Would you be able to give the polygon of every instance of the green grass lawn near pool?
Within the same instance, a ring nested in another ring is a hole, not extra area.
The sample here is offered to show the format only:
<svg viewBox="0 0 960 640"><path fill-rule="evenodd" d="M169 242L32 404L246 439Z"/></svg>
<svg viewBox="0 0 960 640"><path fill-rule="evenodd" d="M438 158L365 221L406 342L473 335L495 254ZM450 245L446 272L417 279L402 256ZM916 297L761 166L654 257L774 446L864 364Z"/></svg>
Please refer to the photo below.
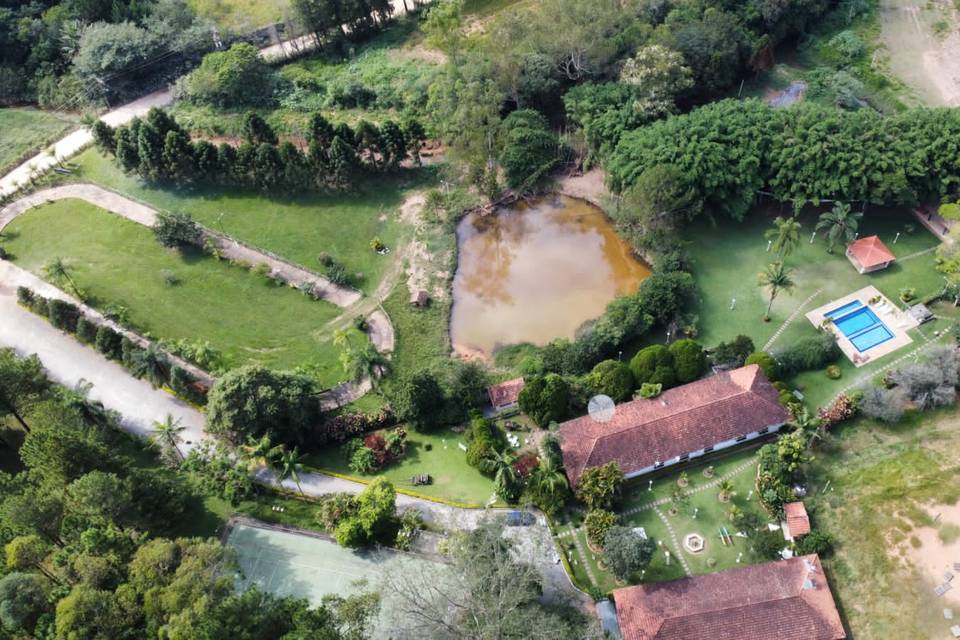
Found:
<svg viewBox="0 0 960 640"><path fill-rule="evenodd" d="M307 464L319 470L354 476L367 482L375 477L382 477L393 483L398 489L436 498L479 506L485 505L494 493L492 480L466 463L466 453L457 445L463 442L462 436L449 430L442 430L435 433L424 433L408 430L407 447L403 458L388 465L376 475L361 476L352 472L340 446L331 446L308 457ZM434 483L424 486L412 486L411 477L420 474L430 474Z"/></svg>
<svg viewBox="0 0 960 640"><path fill-rule="evenodd" d="M694 224L684 232L693 260L693 270L699 289L699 301L695 311L699 316L697 340L710 347L741 334L750 336L758 349L762 348L787 319L815 292L820 291L802 310L771 346L773 350L815 333L817 329L803 316L806 312L866 286L874 285L891 300L897 302L901 288L914 287L918 300L940 291L944 280L934 267L935 254L931 251L939 241L917 222L906 209L869 209L860 224L860 237L877 234L899 259L885 271L860 275L846 258L841 246L829 255L821 232L812 244L810 239L818 213L806 213L799 218L803 226L800 245L784 262L794 269L791 277L796 285L791 291L780 293L773 304L770 323L762 321L768 300L768 292L757 285L758 274L777 257L766 251L767 242L763 233L772 227L772 219L780 213L778 206L755 210L742 222L723 220L716 228L705 221ZM829 380L822 371L807 372L797 379L805 383L804 394L813 394L810 402L815 406L827 401L850 381L851 376L882 368L922 343L932 328L926 324L921 331L909 332L916 342L857 370L844 358L837 362L845 374L840 380ZM897 231L901 235L895 244Z"/></svg>
<svg viewBox="0 0 960 640"><path fill-rule="evenodd" d="M0 130L3 134L0 138L0 172L4 172L14 166L32 152L36 152L59 136L75 126L75 122L67 117L27 107L0 108Z"/></svg>
<svg viewBox="0 0 960 640"><path fill-rule="evenodd" d="M329 303L311 300L289 287L276 285L244 269L202 254L185 254L161 247L149 229L79 200L63 200L34 209L17 218L6 230L11 237L3 243L16 264L40 275L44 264L53 257L62 257L75 271L74 279L100 309L114 303L128 308L130 324L162 340L208 340L222 355L228 368L255 362L280 369L312 364L321 385L332 385L344 377L338 360L339 350L330 342L317 337L324 324L338 315L339 310ZM163 271L173 272L181 282L173 287L164 281Z"/></svg>
<svg viewBox="0 0 960 640"><path fill-rule="evenodd" d="M238 190L206 188L180 189L148 185L135 176L123 174L111 158L101 156L96 150L88 150L76 158L78 169L72 180L95 183L162 210L185 212L202 224L316 271L322 269L317 257L324 252L346 266L348 273L359 276L358 288L368 292L375 289L392 256L378 254L370 248L370 241L377 237L388 246L395 249L406 228L395 213L408 193L431 183L434 174L428 169L405 171L393 176L376 176L361 186L358 191L339 194L307 194L297 197L272 197L261 193Z"/></svg>

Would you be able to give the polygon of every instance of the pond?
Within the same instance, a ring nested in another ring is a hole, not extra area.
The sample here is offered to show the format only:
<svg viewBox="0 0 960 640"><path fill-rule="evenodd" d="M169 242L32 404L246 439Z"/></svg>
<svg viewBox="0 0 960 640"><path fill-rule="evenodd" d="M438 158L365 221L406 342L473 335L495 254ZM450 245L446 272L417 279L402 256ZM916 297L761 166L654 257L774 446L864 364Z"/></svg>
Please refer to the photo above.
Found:
<svg viewBox="0 0 960 640"><path fill-rule="evenodd" d="M617 235L611 222L600 209L582 200L557 196L498 210L495 215L470 214L458 225L459 262L453 288L453 305L451 319L451 340L456 351L464 355L491 356L499 347L524 342L542 345L556 338L571 338L583 322L600 316L609 302L619 295L636 292L641 281L651 273L647 266L633 257L630 246Z"/></svg>

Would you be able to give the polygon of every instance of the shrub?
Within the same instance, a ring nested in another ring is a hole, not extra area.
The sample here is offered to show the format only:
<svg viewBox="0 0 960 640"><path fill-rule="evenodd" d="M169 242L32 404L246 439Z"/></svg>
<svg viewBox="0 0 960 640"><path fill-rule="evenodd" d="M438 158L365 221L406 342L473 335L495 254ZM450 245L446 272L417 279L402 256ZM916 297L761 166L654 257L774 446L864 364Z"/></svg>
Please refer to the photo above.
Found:
<svg viewBox="0 0 960 640"><path fill-rule="evenodd" d="M192 246L196 246L200 244L202 233L198 225L188 214L175 212L171 213L161 211L156 213L156 219L152 229L159 243L168 248Z"/></svg>
<svg viewBox="0 0 960 640"><path fill-rule="evenodd" d="M900 289L899 294L900 300L904 302L904 303L908 303L915 299L916 295L916 289L911 287L905 287Z"/></svg>
<svg viewBox="0 0 960 640"><path fill-rule="evenodd" d="M494 452L503 450L505 443L505 439L492 421L477 414L471 421L469 427L465 434L465 439L468 444L466 459L469 465L479 468L485 459L491 457Z"/></svg>
<svg viewBox="0 0 960 640"><path fill-rule="evenodd" d="M747 357L744 363L746 365L755 364L759 365L766 377L771 381L779 380L780 376L780 369L778 363L767 353L762 351L758 351Z"/></svg>
<svg viewBox="0 0 960 640"><path fill-rule="evenodd" d="M208 388L205 384L199 382L187 371L181 367L173 366L171 370L170 379L170 387L177 395L195 404L202 405L206 403Z"/></svg>
<svg viewBox="0 0 960 640"><path fill-rule="evenodd" d="M396 421L394 414L388 409L383 409L379 412L370 414L358 413L344 413L333 415L326 415L322 421L317 423L311 427L305 436L305 443L308 447L317 448L333 443L342 443L350 439L366 433L394 425Z"/></svg>
<svg viewBox="0 0 960 640"><path fill-rule="evenodd" d="M828 407L818 409L817 415L823 427L828 428L853 417L857 408L851 397L846 394L840 394Z"/></svg>
<svg viewBox="0 0 960 640"><path fill-rule="evenodd" d="M615 360L606 360L596 365L586 379L586 383L593 394L603 394L608 396L616 402L620 402L629 398L634 388L634 378L629 368L625 363Z"/></svg>
<svg viewBox="0 0 960 640"><path fill-rule="evenodd" d="M77 329L77 325L80 315L80 310L74 305L68 302L58 299L50 299L48 302L48 316L51 323L60 330L75 333Z"/></svg>
<svg viewBox="0 0 960 640"><path fill-rule="evenodd" d="M17 286L17 300L19 304L28 308L32 307L35 295L31 289L23 286Z"/></svg>
<svg viewBox="0 0 960 640"><path fill-rule="evenodd" d="M576 497L591 509L611 508L620 495L624 475L617 463L611 462L604 465L587 468L580 478L576 490Z"/></svg>
<svg viewBox="0 0 960 640"><path fill-rule="evenodd" d="M373 473L378 466L375 451L367 446L361 446L354 451L350 458L349 467L354 473L363 474Z"/></svg>
<svg viewBox="0 0 960 640"><path fill-rule="evenodd" d="M773 356L779 363L779 376L789 376L804 371L818 369L836 360L842 353L837 345L835 337L832 333L825 331L816 335L803 338L786 347L775 352Z"/></svg>
<svg viewBox="0 0 960 640"><path fill-rule="evenodd" d="M169 286L174 286L179 285L181 281L179 277L176 273L171 270L163 269L165 270L161 270L161 277L165 283Z"/></svg>
<svg viewBox="0 0 960 640"><path fill-rule="evenodd" d="M551 422L558 422L568 417L570 406L570 389L568 383L560 376L556 374L549 374L543 377L535 377L528 381L519 395L518 402L521 411L531 417L538 426L544 427Z"/></svg>
<svg viewBox="0 0 960 640"><path fill-rule="evenodd" d="M77 323L76 334L78 338L87 343L92 344L96 342L98 331L98 325L92 321L83 316L79 316Z"/></svg>
<svg viewBox="0 0 960 640"><path fill-rule="evenodd" d="M671 344L669 348L670 353L673 358L674 368L677 382L682 384L691 382L699 379L706 367L706 355L701 345L690 339L681 339Z"/></svg>
<svg viewBox="0 0 960 640"><path fill-rule="evenodd" d="M906 366L891 373L890 377L893 382L901 387L916 407L921 410L949 405L955 401L956 393L957 373L955 368L951 372L947 363L923 362Z"/></svg>
<svg viewBox="0 0 960 640"><path fill-rule="evenodd" d="M821 556L827 556L832 552L834 540L832 536L828 533L814 529L809 533L798 539L794 544L796 553L802 555L813 554L817 554Z"/></svg>
<svg viewBox="0 0 960 640"><path fill-rule="evenodd" d="M122 357L122 336L110 327L106 325L100 325L97 330L95 341L95 348L102 354L109 359L114 360L120 360Z"/></svg>
<svg viewBox="0 0 960 640"><path fill-rule="evenodd" d="M714 363L720 365L726 365L738 367L743 365L747 357L756 351L752 339L747 336L739 335L729 342L722 342L712 350L711 355Z"/></svg>
<svg viewBox="0 0 960 640"><path fill-rule="evenodd" d="M827 377L831 379L836 380L842 377L842 371L840 367L836 365L830 365L825 370Z"/></svg>
<svg viewBox="0 0 960 640"><path fill-rule="evenodd" d="M631 360L629 365L636 385L641 386L645 383L660 384L666 389L674 385L676 378L673 357L668 348L662 345L652 345L639 351Z"/></svg>
<svg viewBox="0 0 960 640"><path fill-rule="evenodd" d="M588 539L596 546L603 546L606 540L607 534L618 524L618 516L612 512L601 509L592 509L586 515L584 519L584 526L586 530Z"/></svg>
<svg viewBox="0 0 960 640"><path fill-rule="evenodd" d="M138 346L124 334L121 339L121 361L124 367L128 369L132 369L136 367L143 349Z"/></svg>
<svg viewBox="0 0 960 640"><path fill-rule="evenodd" d="M254 104L268 104L273 101L273 91L276 80L274 72L260 56L256 48L248 43L237 43L226 50L205 55L199 67L180 81L177 86L177 94L192 102L223 107Z"/></svg>
<svg viewBox="0 0 960 640"><path fill-rule="evenodd" d="M659 383L654 384L654 383L645 382L640 386L639 395L645 399L651 399L660 395L663 389L663 385Z"/></svg>

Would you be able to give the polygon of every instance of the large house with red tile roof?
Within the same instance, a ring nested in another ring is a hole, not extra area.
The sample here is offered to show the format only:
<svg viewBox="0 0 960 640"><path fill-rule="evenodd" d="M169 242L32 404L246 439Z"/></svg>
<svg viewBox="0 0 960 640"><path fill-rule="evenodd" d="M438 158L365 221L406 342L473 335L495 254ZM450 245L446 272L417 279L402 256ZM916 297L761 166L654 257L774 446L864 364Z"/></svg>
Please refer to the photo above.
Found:
<svg viewBox="0 0 960 640"><path fill-rule="evenodd" d="M793 558L666 582L645 584L615 590L613 594L622 640L844 640L846 636L834 599L817 554Z"/></svg>
<svg viewBox="0 0 960 640"><path fill-rule="evenodd" d="M638 399L617 406L613 418L605 422L598 421L588 415L560 424L559 434L564 464L571 485L575 487L586 468L617 462L627 478L635 477L712 452L747 442L779 430L791 417L780 401L778 392L766 378L759 366L754 364L717 374L692 383L671 389L652 399Z"/></svg>

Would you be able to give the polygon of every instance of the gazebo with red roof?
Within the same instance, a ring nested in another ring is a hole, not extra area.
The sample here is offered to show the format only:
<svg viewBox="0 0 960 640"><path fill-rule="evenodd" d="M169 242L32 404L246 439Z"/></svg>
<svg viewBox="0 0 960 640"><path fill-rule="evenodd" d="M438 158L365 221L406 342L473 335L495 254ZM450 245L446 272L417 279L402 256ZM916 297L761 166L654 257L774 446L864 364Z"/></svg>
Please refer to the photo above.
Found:
<svg viewBox="0 0 960 640"><path fill-rule="evenodd" d="M868 273L884 269L896 260L895 256L877 236L873 235L856 240L847 247L846 255L850 261L861 274Z"/></svg>

